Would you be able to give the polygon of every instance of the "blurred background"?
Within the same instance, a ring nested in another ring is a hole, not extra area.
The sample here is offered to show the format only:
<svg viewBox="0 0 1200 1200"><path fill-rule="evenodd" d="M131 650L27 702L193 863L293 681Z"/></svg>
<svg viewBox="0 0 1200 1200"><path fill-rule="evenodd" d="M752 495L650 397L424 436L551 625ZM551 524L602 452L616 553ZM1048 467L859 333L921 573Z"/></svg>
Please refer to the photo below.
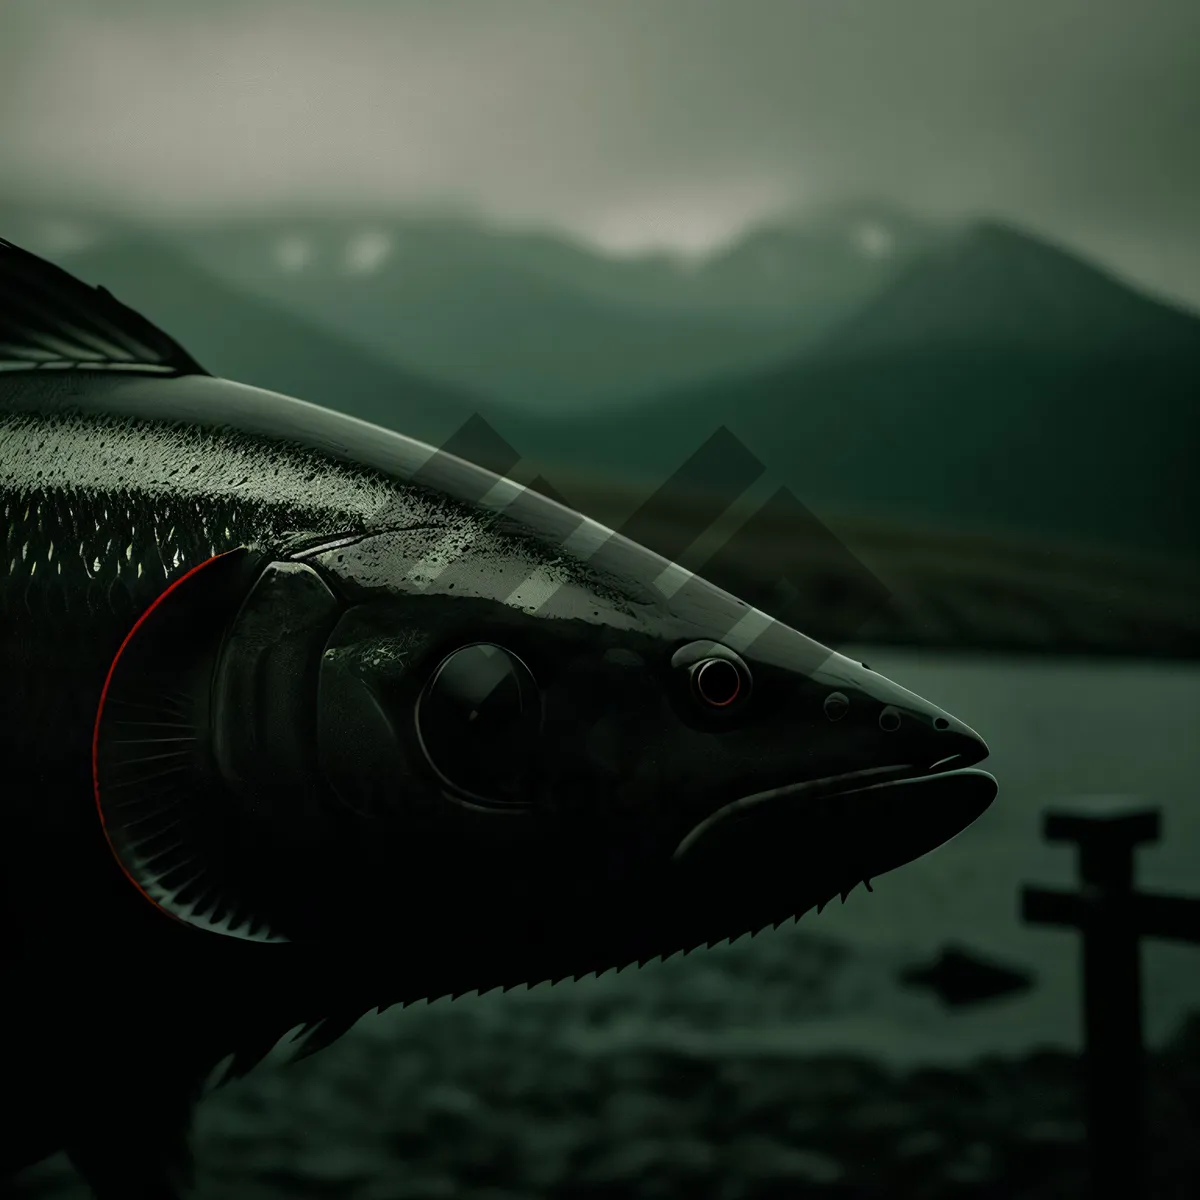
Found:
<svg viewBox="0 0 1200 1200"><path fill-rule="evenodd" d="M521 455L513 474L616 526L722 426L764 464L763 476L682 560L741 594L786 579L800 626L961 716L987 738L1002 793L990 812L943 849L794 926L618 976L371 1015L334 1048L284 1071L272 1065L204 1101L197 1136L201 1196L505 1197L1082 1196L1078 937L1021 924L1017 896L1023 883L1074 884L1070 850L1041 843L1040 812L1094 792L1128 794L1162 810L1165 840L1140 856L1138 883L1167 892L1200 894L1200 473L1195 470L1200 367L1200 8L1188 0L905 1L717 0L204 0L6 0L0 8L0 234L107 288L176 337L213 373L286 392L440 445L475 414ZM1156 1196L1200 1195L1200 1165L1191 1142L1200 1089L1200 950L1152 942L1144 947L1146 1034L1151 1050ZM68 1169L56 1161L28 1176L25 1195L79 1195ZM765 501L782 488L832 537L814 538ZM962 956L959 975L922 971L949 948ZM658 516L668 543L687 500Z"/></svg>

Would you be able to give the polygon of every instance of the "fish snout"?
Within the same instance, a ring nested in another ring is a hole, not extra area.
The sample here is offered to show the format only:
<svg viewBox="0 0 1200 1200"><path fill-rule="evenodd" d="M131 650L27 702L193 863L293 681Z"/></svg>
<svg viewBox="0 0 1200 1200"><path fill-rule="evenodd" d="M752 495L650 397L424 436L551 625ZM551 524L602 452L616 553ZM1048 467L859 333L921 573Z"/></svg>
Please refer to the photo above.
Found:
<svg viewBox="0 0 1200 1200"><path fill-rule="evenodd" d="M907 763L926 772L941 772L974 766L988 757L989 749L985 741L971 726L940 707L861 664L855 664L857 669L847 683L851 698L843 702L850 706L865 703L878 728L879 746L888 761ZM830 702L827 698L826 710L831 719L838 719L838 711L829 712Z"/></svg>
<svg viewBox="0 0 1200 1200"><path fill-rule="evenodd" d="M976 765L988 757L989 749L982 737L964 722L937 709L932 721L935 736L930 743L931 751L936 754L944 751L928 765L930 773L955 770Z"/></svg>

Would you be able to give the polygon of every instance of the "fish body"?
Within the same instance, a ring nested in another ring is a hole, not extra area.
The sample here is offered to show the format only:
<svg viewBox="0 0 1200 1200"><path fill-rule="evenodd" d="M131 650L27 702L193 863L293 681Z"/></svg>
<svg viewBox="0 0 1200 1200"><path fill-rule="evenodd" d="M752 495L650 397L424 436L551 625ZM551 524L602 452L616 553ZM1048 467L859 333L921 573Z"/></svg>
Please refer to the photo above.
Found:
<svg viewBox="0 0 1200 1200"><path fill-rule="evenodd" d="M301 401L209 376L177 343L114 299L6 243L0 243L0 504L5 520L0 576L0 748L4 755L3 950L6 1084L21 1106L0 1147L0 1173L65 1148L98 1198L174 1197L188 1186L187 1125L202 1082L222 1060L240 1075L297 1025L305 1028L304 1053L328 1044L371 1008L617 969L779 924L943 843L979 816L996 794L981 738L947 712L563 506L447 453Z"/></svg>

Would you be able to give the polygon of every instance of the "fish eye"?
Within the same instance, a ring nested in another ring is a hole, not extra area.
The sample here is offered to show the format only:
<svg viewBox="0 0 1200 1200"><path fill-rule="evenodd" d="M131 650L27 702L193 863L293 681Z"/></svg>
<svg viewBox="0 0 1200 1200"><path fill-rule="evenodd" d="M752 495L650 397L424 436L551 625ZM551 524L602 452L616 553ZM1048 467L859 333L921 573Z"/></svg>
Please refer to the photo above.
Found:
<svg viewBox="0 0 1200 1200"><path fill-rule="evenodd" d="M416 716L418 741L430 766L441 781L461 798L486 807L514 807L528 802L527 788L542 724L541 696L532 672L520 658L502 647L487 643L473 643L455 650L439 663L417 701Z"/></svg>
<svg viewBox="0 0 1200 1200"><path fill-rule="evenodd" d="M736 665L727 659L714 657L702 660L691 668L692 685L698 699L715 708L724 708L736 700L741 690L741 675Z"/></svg>

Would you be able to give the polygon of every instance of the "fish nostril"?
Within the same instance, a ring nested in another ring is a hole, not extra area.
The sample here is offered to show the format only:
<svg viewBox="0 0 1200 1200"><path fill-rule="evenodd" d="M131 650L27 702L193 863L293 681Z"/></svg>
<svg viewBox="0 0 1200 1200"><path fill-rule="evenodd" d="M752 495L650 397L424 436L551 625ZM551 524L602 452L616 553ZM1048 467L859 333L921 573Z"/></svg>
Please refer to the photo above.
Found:
<svg viewBox="0 0 1200 1200"><path fill-rule="evenodd" d="M880 728L887 732L893 732L900 728L901 720L901 716L899 712L896 708L889 706L882 711L879 718L879 722Z"/></svg>
<svg viewBox="0 0 1200 1200"><path fill-rule="evenodd" d="M946 718L938 716L940 717L935 718L934 723L935 729L942 731L949 729L949 722Z"/></svg>
<svg viewBox="0 0 1200 1200"><path fill-rule="evenodd" d="M847 714L849 701L846 695L840 692L834 692L826 697L823 707L825 714L830 721L836 722Z"/></svg>

